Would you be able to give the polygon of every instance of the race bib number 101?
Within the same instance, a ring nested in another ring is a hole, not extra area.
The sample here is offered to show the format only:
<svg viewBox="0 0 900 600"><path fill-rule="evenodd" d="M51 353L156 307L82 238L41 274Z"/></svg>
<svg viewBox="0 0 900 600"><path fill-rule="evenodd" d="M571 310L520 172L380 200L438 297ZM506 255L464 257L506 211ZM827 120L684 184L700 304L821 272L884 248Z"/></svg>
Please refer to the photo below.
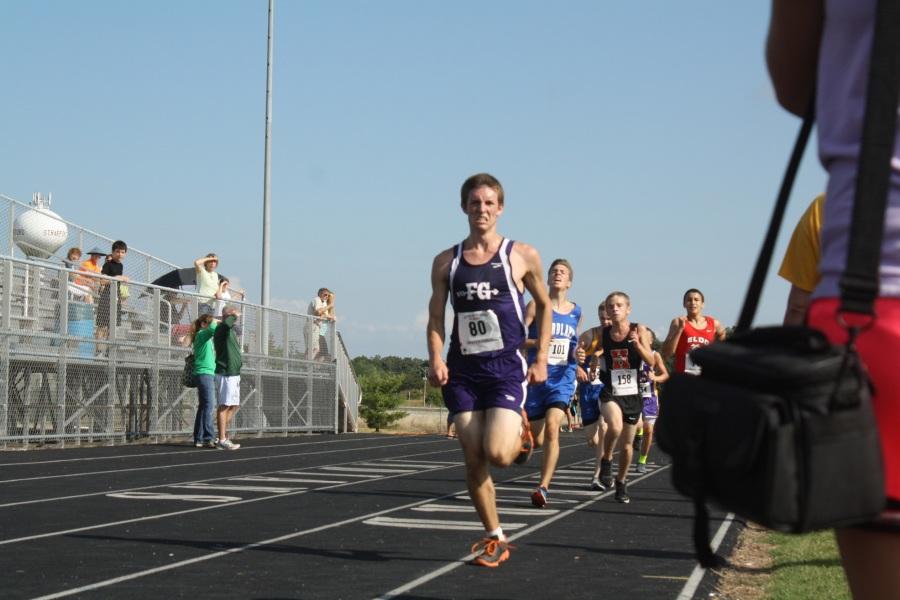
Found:
<svg viewBox="0 0 900 600"><path fill-rule="evenodd" d="M460 342L460 350L463 355L471 355L500 350L504 347L501 331L497 315L491 310L457 313L458 335Z"/></svg>
<svg viewBox="0 0 900 600"><path fill-rule="evenodd" d="M568 361L569 355L570 342L568 338L555 338L550 341L548 356L548 365L557 365L565 363Z"/></svg>

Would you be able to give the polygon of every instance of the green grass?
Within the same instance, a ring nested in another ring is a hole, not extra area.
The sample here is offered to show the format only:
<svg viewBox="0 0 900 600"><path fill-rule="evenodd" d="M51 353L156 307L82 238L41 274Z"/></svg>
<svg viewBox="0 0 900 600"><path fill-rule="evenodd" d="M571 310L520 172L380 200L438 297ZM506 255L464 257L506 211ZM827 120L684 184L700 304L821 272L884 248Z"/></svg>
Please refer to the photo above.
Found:
<svg viewBox="0 0 900 600"><path fill-rule="evenodd" d="M773 600L800 600L805 599L816 600L849 599L850 595L841 565L837 547L832 531L826 531L803 535L788 535L770 532L768 542L775 546L772 554L774 561L769 597Z"/></svg>

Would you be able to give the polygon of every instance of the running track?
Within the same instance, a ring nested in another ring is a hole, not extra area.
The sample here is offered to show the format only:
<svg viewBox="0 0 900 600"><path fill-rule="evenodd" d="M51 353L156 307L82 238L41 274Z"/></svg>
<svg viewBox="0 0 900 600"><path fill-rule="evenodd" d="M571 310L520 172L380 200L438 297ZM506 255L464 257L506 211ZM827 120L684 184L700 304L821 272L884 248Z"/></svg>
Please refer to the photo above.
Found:
<svg viewBox="0 0 900 600"><path fill-rule="evenodd" d="M690 543L692 504L673 491L665 455L655 454L649 474L630 477L631 504L616 504L611 495L586 490L594 462L579 433L563 434L560 464L547 508L531 508L529 495L537 480L540 452L527 465L494 471L502 523L515 547L509 560L496 570L465 565L470 545L480 537L481 528L466 495L461 452L456 442L436 436L330 435L240 440L243 449L231 453L172 444L0 453L0 594L4 598L126 598L130 600L180 598L414 598L418 599L567 597L572 598L706 598L715 578L696 567ZM727 554L738 531L721 513L715 513L711 528Z"/></svg>

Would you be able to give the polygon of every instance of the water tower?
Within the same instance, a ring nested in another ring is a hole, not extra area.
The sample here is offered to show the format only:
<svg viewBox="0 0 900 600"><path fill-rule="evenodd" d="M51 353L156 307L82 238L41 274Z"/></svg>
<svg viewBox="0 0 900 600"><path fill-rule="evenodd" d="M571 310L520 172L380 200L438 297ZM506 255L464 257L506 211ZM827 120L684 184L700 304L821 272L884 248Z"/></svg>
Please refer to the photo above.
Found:
<svg viewBox="0 0 900 600"><path fill-rule="evenodd" d="M60 220L59 215L50 210L52 195L48 194L46 198L39 193L35 193L32 198L31 209L15 217L13 235L15 243L25 255L31 258L46 259L53 255L58 249L64 245L68 237L68 230L66 224Z"/></svg>

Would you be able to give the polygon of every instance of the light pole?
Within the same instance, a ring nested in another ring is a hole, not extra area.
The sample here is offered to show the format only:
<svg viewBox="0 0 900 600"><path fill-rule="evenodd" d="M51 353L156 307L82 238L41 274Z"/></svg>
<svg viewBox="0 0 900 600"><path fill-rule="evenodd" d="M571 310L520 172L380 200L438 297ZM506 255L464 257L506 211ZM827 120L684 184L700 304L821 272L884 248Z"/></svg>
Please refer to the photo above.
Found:
<svg viewBox="0 0 900 600"><path fill-rule="evenodd" d="M270 229L270 182L271 160L271 119L272 97L273 30L274 26L273 16L274 10L274 0L269 0L268 7L267 67L264 164L263 232L262 237L261 303L264 311L261 326L262 350L264 354L268 354L268 314L265 310L269 307L270 299L269 295Z"/></svg>
<svg viewBox="0 0 900 600"><path fill-rule="evenodd" d="M426 407L427 381L427 377L422 377L423 383L423 407Z"/></svg>

